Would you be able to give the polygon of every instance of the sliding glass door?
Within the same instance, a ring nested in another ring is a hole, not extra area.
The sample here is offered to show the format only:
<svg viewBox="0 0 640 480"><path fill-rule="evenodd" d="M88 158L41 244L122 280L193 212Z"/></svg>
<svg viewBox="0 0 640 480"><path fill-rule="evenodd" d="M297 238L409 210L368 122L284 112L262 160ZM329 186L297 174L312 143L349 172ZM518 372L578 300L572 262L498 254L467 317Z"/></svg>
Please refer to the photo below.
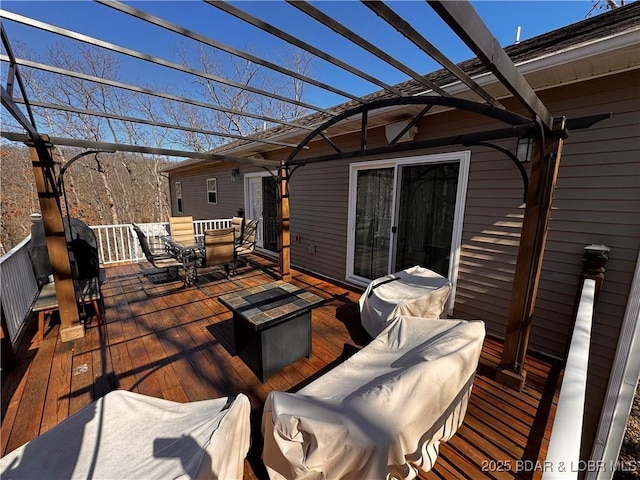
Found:
<svg viewBox="0 0 640 480"><path fill-rule="evenodd" d="M394 271L398 271L416 265L426 267L444 276L448 276L449 272L459 170L459 163L434 163L400 167L400 182L397 222L397 230Z"/></svg>
<svg viewBox="0 0 640 480"><path fill-rule="evenodd" d="M416 265L428 268L455 281L462 226L470 152L454 153L415 157L386 161L356 163L351 165L347 279L364 284L375 278Z"/></svg>

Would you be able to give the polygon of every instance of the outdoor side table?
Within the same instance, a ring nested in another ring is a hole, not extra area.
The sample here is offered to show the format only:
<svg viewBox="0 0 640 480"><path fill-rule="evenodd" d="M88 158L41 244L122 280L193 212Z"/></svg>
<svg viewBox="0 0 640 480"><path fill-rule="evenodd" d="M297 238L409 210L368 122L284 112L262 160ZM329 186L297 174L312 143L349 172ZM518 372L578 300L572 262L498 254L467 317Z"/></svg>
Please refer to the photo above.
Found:
<svg viewBox="0 0 640 480"><path fill-rule="evenodd" d="M233 312L235 351L264 384L270 375L305 356L309 358L311 354L311 309L324 300L319 296L283 281L277 281L220 296L219 300Z"/></svg>

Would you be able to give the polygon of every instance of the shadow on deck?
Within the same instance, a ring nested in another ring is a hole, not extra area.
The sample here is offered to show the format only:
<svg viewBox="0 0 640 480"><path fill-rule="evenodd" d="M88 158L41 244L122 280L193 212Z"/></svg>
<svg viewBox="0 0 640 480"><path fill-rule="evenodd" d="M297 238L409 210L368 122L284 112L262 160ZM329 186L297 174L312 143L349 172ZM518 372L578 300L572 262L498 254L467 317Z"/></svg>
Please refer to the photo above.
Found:
<svg viewBox="0 0 640 480"><path fill-rule="evenodd" d="M296 391L349 357L371 339L360 325L357 303L360 293L294 270L291 282L328 300L312 312L312 356L298 361L273 375L263 384L234 353L231 314L216 298L221 294L273 281L274 264L255 255L253 266L242 267L230 281L216 270L200 275L197 284L185 288L180 281L153 284L142 273L138 264L107 268L103 286L105 326L97 326L94 316L83 339L65 343L58 341L58 325L52 325L39 345L29 345L35 337L35 322L31 322L14 368L2 384L2 409L1 450L2 456L56 425L94 400L115 389L123 389L180 402L194 401L231 395L241 392L248 396L252 405L252 444L245 466L245 478L268 478L261 460L262 440L260 429L262 405L271 390ZM444 478L513 478L528 479L541 477L535 462L545 458L558 392L560 368L546 360L532 357L527 358L527 383L522 393L506 389L492 379L503 349L500 341L486 338L464 424L451 441L441 446L441 454L433 470L420 476L425 479Z"/></svg>

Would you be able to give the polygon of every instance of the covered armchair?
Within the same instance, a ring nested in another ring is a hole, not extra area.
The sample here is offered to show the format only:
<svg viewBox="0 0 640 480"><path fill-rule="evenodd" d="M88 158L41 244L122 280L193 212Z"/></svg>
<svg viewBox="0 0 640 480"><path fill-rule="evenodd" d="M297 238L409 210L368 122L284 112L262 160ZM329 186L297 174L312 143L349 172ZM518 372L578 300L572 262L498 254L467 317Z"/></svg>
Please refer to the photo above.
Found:
<svg viewBox="0 0 640 480"><path fill-rule="evenodd" d="M0 459L0 473L3 478L21 479L120 478L155 478L242 479L245 459L250 445L250 403L246 395L185 403L178 403L118 389L102 397L46 432Z"/></svg>
<svg viewBox="0 0 640 480"><path fill-rule="evenodd" d="M235 273L235 262L236 258L235 245L235 231L233 227L229 228L206 230L204 235L205 255L205 267L207 268L219 265L224 265L225 271L227 278L230 276L230 271Z"/></svg>
<svg viewBox="0 0 640 480"><path fill-rule="evenodd" d="M446 306L452 286L450 281L445 277L429 269L419 266L415 266L401 271L378 278L371 282L359 300L361 322L366 331L373 337L379 334L394 317L401 315L408 315L427 318L439 318Z"/></svg>

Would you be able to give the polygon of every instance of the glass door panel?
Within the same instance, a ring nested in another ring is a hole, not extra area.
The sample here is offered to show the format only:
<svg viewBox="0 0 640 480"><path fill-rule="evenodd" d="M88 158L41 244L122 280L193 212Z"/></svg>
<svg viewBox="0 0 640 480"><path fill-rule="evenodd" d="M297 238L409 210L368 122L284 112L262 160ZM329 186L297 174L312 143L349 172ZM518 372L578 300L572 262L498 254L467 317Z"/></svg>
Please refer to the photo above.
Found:
<svg viewBox="0 0 640 480"><path fill-rule="evenodd" d="M361 170L357 172L357 181L354 258L353 273L364 278L373 279L387 274L389 265L392 205L393 205L394 169L390 168Z"/></svg>
<svg viewBox="0 0 640 480"><path fill-rule="evenodd" d="M401 177L400 181L395 262L394 272L417 265L428 268L444 276L449 276L449 270L459 171L459 162L454 163L437 163L402 166L400 172Z"/></svg>
<svg viewBox="0 0 640 480"><path fill-rule="evenodd" d="M276 182L271 175L262 177L263 223L262 227L263 233L263 248L273 252L278 252L278 224L277 189Z"/></svg>

